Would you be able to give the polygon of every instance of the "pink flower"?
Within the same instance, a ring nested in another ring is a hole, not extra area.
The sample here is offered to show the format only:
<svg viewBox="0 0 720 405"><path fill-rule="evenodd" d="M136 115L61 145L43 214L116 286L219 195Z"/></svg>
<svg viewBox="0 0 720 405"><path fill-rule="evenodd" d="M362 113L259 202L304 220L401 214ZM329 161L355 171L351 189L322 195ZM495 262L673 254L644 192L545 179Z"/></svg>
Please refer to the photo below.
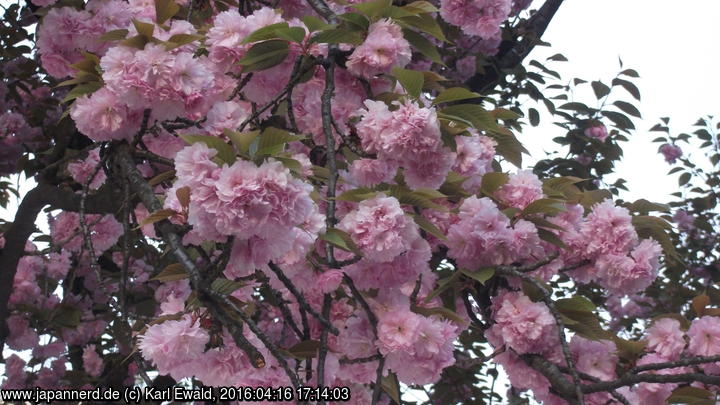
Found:
<svg viewBox="0 0 720 405"><path fill-rule="evenodd" d="M651 239L644 239L633 250L630 257L623 255L604 255L599 257L595 265L598 271L599 280L602 285L612 292L623 294L630 294L642 291L646 288L655 280L659 266L659 257L661 253L661 247L657 242Z"/></svg>
<svg viewBox="0 0 720 405"><path fill-rule="evenodd" d="M83 366L86 372L90 375L94 377L98 377L102 374L104 367L103 361L101 357L97 353L95 345L89 345L84 348L82 358L83 362Z"/></svg>
<svg viewBox="0 0 720 405"><path fill-rule="evenodd" d="M495 150L496 142L490 137L478 135L477 131L471 130L469 136L455 136L456 148L456 159L452 169L460 175L470 177L463 184L463 188L471 192L475 191L481 186L482 180L482 176L486 173L492 171L492 161L495 155Z"/></svg>
<svg viewBox="0 0 720 405"><path fill-rule="evenodd" d="M535 174L527 170L521 170L515 174L511 174L507 183L497 191L496 195L511 206L522 210L533 202L543 197L542 183Z"/></svg>
<svg viewBox="0 0 720 405"><path fill-rule="evenodd" d="M224 129L237 130L244 121L251 115L252 111L250 103L243 101L227 101L214 104L207 115L207 120L204 125L204 128L214 135L222 135Z"/></svg>
<svg viewBox="0 0 720 405"><path fill-rule="evenodd" d="M394 178L397 168L397 167L388 161L382 160L364 158L362 159L358 159L352 162L349 172L350 176L354 182L363 187L372 187L384 182L389 182Z"/></svg>
<svg viewBox="0 0 720 405"><path fill-rule="evenodd" d="M84 186L94 173L94 176L89 184L89 187L92 191L97 189L106 181L106 174L102 167L98 167L100 162L99 148L95 148L90 151L85 159L81 161L68 164L68 170L75 181Z"/></svg>
<svg viewBox="0 0 720 405"><path fill-rule="evenodd" d="M575 359L575 365L579 371L590 375L604 381L610 381L616 378L615 368L618 361L615 344L607 340L593 341L574 335L570 342L569 347Z"/></svg>
<svg viewBox="0 0 720 405"><path fill-rule="evenodd" d="M391 260L410 249L410 243L419 237L418 229L414 222L405 215L398 201L393 197L386 197L383 193L375 197L361 202L357 210L347 214L338 225L338 228L348 233L364 254L366 259L375 262L386 262Z"/></svg>
<svg viewBox="0 0 720 405"><path fill-rule="evenodd" d="M363 43L355 49L348 59L347 66L349 73L368 79L378 74L390 72L393 67L404 67L409 63L412 56L409 44L404 38L400 26L385 18L370 25L367 37Z"/></svg>
<svg viewBox="0 0 720 405"><path fill-rule="evenodd" d="M694 319L687 333L689 339L688 352L697 356L714 356L720 354L720 318L711 316L704 316L700 318Z"/></svg>
<svg viewBox="0 0 720 405"><path fill-rule="evenodd" d="M676 319L668 318L661 318L653 323L651 327L647 329L647 339L648 341L647 350L652 351L663 357L669 361L677 360L685 347L684 333L680 330L680 323Z"/></svg>
<svg viewBox="0 0 720 405"><path fill-rule="evenodd" d="M71 110L70 114L80 132L95 141L105 141L125 139L129 139L139 130L142 116L136 111L132 111L107 89L102 88L89 96L83 96L77 99Z"/></svg>
<svg viewBox="0 0 720 405"><path fill-rule="evenodd" d="M538 354L544 354L556 349L558 344L557 327L554 318L545 304L532 302L528 297L518 292L504 292L492 299L495 324L486 333L487 340L495 347L500 347L505 344L519 354L533 353Z"/></svg>
<svg viewBox="0 0 720 405"><path fill-rule="evenodd" d="M465 34L477 36L487 39L498 36L501 24L510 15L512 4L512 0L441 0L440 5L440 14L444 20L451 24L459 26Z"/></svg>
<svg viewBox="0 0 720 405"><path fill-rule="evenodd" d="M683 153L680 147L676 145L672 144L662 144L659 149L660 152L668 163L673 164L676 162L677 158L682 157Z"/></svg>
<svg viewBox="0 0 720 405"><path fill-rule="evenodd" d="M37 334L33 329L29 327L29 323L27 319L21 315L14 314L7 318L7 326L10 332L10 334L7 339L7 343L10 348L14 350L24 350L31 349L37 346L39 342L39 338Z"/></svg>
<svg viewBox="0 0 720 405"><path fill-rule="evenodd" d="M584 131L585 136L597 139L603 143L608 136L607 128L604 125L600 123L596 123L595 125L587 127Z"/></svg>
<svg viewBox="0 0 720 405"><path fill-rule="evenodd" d="M407 310L397 310L386 313L380 317L378 324L378 347L383 354L398 351L412 352L419 336L419 328L421 321L421 316Z"/></svg>
<svg viewBox="0 0 720 405"><path fill-rule="evenodd" d="M188 315L181 320L170 320L150 326L144 334L139 337L138 346L144 358L153 362L161 373L166 373L176 378L182 378L188 376L187 369L183 369L183 366L193 362L201 356L210 337L205 330L201 328L198 322L193 322Z"/></svg>
<svg viewBox="0 0 720 405"><path fill-rule="evenodd" d="M320 289L324 294L327 294L335 291L340 285L342 281L343 277L342 272L338 270L329 270L319 275L317 282Z"/></svg>
<svg viewBox="0 0 720 405"><path fill-rule="evenodd" d="M686 232L691 231L695 228L694 222L696 218L694 215L689 213L685 210L679 210L674 214L673 218L679 229Z"/></svg>

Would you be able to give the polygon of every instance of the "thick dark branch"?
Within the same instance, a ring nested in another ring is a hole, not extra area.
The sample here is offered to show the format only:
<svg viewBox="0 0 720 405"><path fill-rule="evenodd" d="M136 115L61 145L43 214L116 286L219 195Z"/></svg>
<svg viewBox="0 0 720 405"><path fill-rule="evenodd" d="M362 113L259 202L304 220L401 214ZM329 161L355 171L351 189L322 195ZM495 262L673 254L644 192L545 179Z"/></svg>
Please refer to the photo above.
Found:
<svg viewBox="0 0 720 405"><path fill-rule="evenodd" d="M571 401L575 398L575 388L572 382L568 380L558 367L541 356L535 355L523 355L522 358L529 366L538 371L546 377L551 384L552 388L562 397Z"/></svg>
<svg viewBox="0 0 720 405"><path fill-rule="evenodd" d="M631 373L638 373L644 371L656 370L688 366L709 363L720 362L720 355L715 356L703 357L695 357L678 360L679 361L648 364L636 367L631 370Z"/></svg>
<svg viewBox="0 0 720 405"><path fill-rule="evenodd" d="M683 374L668 375L660 374L630 374L613 381L596 383L582 386L583 393L605 392L626 386L632 386L639 383L689 383L700 382L709 385L720 386L720 376L703 374L704 373L687 373Z"/></svg>
<svg viewBox="0 0 720 405"><path fill-rule="evenodd" d="M64 189L44 183L40 183L25 196L18 209L12 225L3 235L6 243L0 253L0 306L0 348L2 348L9 332L7 328L6 321L9 315L8 301L11 294L18 263L23 254L25 245L28 239L36 229L35 224L38 215L43 208L48 205L53 208L69 211L79 211L81 196L68 189ZM110 193L110 192L88 196L85 202L85 210L89 213L111 213L119 209L117 202L121 200Z"/></svg>
<svg viewBox="0 0 720 405"><path fill-rule="evenodd" d="M321 332L320 341L320 346L317 367L317 386L321 388L325 385L324 373L325 371L325 363L328 351L328 328L324 328ZM324 294L322 314L325 318L329 318L332 301L332 298L330 294ZM325 405L326 403L323 398L319 403L319 405Z"/></svg>
<svg viewBox="0 0 720 405"><path fill-rule="evenodd" d="M538 43L558 9L564 0L546 0L542 7L529 19L523 28L523 39L519 41L515 40L503 43L498 54L488 60L493 68L489 68L482 74L477 74L468 80L467 84L473 91L484 94L491 90L501 76L503 70L512 69L520 65L527 56Z"/></svg>
<svg viewBox="0 0 720 405"><path fill-rule="evenodd" d="M333 334L338 336L339 331L332 325L328 319L317 312L309 305L300 291L296 288L292 282L277 265L272 262L269 262L269 267L283 284L293 295L302 309L310 313L314 317Z"/></svg>
<svg viewBox="0 0 720 405"><path fill-rule="evenodd" d="M550 294L540 282L535 278L527 274L511 268L497 268L496 271L499 275L518 277L533 284L537 289L543 293L543 300L553 316L557 325L560 342L563 355L567 364L575 386L575 396L579 405L584 405L583 393L580 387L580 378L574 364L572 356L569 349L565 333L565 324L560 313L555 306ZM564 399L569 399L569 396Z"/></svg>

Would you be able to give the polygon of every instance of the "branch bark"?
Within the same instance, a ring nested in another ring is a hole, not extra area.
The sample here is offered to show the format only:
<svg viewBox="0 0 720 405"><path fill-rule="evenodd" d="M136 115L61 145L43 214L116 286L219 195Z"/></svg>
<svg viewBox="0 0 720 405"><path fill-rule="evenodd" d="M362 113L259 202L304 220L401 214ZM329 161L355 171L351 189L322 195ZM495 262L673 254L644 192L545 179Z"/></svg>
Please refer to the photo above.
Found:
<svg viewBox="0 0 720 405"><path fill-rule="evenodd" d="M529 19L523 28L523 39L503 42L497 55L489 59L492 68L486 69L486 73L473 75L466 83L473 91L484 94L492 88L500 78L503 70L507 70L512 69L520 65L527 56L538 43L555 14L563 2L563 0L546 0L542 7Z"/></svg>
<svg viewBox="0 0 720 405"><path fill-rule="evenodd" d="M9 332L6 321L10 314L8 305L18 264L23 255L25 245L32 233L36 230L35 222L39 213L45 206L68 211L79 211L80 207L81 195L73 193L71 190L58 187L42 182L26 194L17 211L13 223L4 235L5 245L0 251L0 305L0 349L2 349ZM87 213L107 214L119 210L118 199L110 190L104 193L89 196L85 202L85 209Z"/></svg>

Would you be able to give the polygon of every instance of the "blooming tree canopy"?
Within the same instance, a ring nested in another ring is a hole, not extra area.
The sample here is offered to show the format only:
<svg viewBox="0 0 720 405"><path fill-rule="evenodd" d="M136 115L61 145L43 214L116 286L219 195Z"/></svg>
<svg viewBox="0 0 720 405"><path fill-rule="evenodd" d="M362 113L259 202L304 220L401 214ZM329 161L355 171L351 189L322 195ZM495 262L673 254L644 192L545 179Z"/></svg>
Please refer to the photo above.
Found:
<svg viewBox="0 0 720 405"><path fill-rule="evenodd" d="M713 404L720 391L720 309L716 216L718 171L699 172L677 144L691 136L662 136L660 150L670 164L682 164L681 184L704 178L709 188L670 206L618 198L624 182L605 183L640 112L626 97L640 98L633 69L622 70L610 84L574 79L568 84L542 62L522 63L563 1L545 0L536 11L524 0L357 1L281 0L275 2L219 0L37 0L5 8L0 93L0 176L23 174L38 185L23 196L15 217L0 221L0 342L5 349L3 389L123 387L344 387L348 390L317 390L316 397L266 396L265 402L383 404L408 402L411 392L422 392L428 403L483 403L504 397L521 404L527 397L548 404ZM539 104L558 120L557 146L561 149L527 170L521 164L526 151L515 134L539 122ZM709 119L698 133L717 168L718 139ZM568 97L576 86L590 85L597 98L597 108ZM0 201L5 207L15 190L9 180L0 182ZM500 365L512 386L508 392L494 387ZM47 233L36 229L39 214L47 217ZM564 61L559 53L546 62Z"/></svg>

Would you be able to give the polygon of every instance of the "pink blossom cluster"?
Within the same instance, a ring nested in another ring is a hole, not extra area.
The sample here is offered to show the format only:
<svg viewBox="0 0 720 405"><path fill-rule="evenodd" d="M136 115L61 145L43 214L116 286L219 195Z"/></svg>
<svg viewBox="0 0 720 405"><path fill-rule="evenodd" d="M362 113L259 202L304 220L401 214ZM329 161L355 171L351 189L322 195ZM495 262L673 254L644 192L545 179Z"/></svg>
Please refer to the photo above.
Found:
<svg viewBox="0 0 720 405"><path fill-rule="evenodd" d="M34 137L38 136L39 128L32 128L27 122L25 118L22 114L15 112L5 112L0 115L0 176L16 172L19 159L23 152L23 146L31 143Z"/></svg>
<svg viewBox="0 0 720 405"><path fill-rule="evenodd" d="M570 248L564 254L566 262L573 263L584 260L593 263L570 273L579 282L595 281L615 294L630 294L644 290L654 281L657 276L661 247L654 239L646 239L640 240L632 223L632 219L627 209L615 206L609 199L592 207L592 211L573 228L566 228L566 232L561 237Z"/></svg>
<svg viewBox="0 0 720 405"><path fill-rule="evenodd" d="M136 17L127 6L125 2L116 0L91 1L85 10L77 10L72 7L51 8L43 19L43 23L39 26L37 46L44 69L51 75L60 78L73 75L75 71L70 65L81 61L84 57L83 52L90 52L96 54L103 54L107 49L109 45L98 38L107 31L128 28L132 18Z"/></svg>
<svg viewBox="0 0 720 405"><path fill-rule="evenodd" d="M667 163L674 164L678 158L680 158L683 154L682 149L678 146L674 144L664 144L660 146L659 151L664 157Z"/></svg>
<svg viewBox="0 0 720 405"><path fill-rule="evenodd" d="M608 136L608 132L606 127L601 123L595 123L594 125L587 127L584 131L584 135L590 138L594 138L599 140L600 142L604 142Z"/></svg>
<svg viewBox="0 0 720 405"><path fill-rule="evenodd" d="M230 263L224 272L231 277L245 275L259 268L265 268L268 261L281 259L295 250L307 249L324 226L324 219L315 203L310 197L311 185L295 177L278 161L269 161L258 166L249 161L239 160L229 166L220 167L211 160L217 152L208 148L204 143L196 143L176 153L175 163L178 179L173 189L169 190L166 205L181 211L174 192L180 187L189 187L191 191L188 221L194 227L189 238L198 241L209 240L222 241L229 236L236 237ZM287 235L280 239L276 235ZM293 244L297 240L300 246Z"/></svg>
<svg viewBox="0 0 720 405"><path fill-rule="evenodd" d="M79 161L69 163L67 169L70 174L76 182L82 185L88 184L90 190L96 190L105 182L106 178L105 172L100 165L100 151L98 147L88 152L87 157Z"/></svg>
<svg viewBox="0 0 720 405"><path fill-rule="evenodd" d="M468 35L478 36L486 39L499 38L500 34L500 25L507 19L511 12L512 8L512 0L441 0L440 5L440 14L444 20L451 24L458 26Z"/></svg>
<svg viewBox="0 0 720 405"><path fill-rule="evenodd" d="M476 269L482 266L489 266L512 263L534 257L538 257L543 252L535 225L528 221L522 219L512 224L507 216L499 210L496 204L488 197L478 198L473 196L464 200L459 208L458 221L449 227L447 234L448 255L457 261L458 265L464 268Z"/></svg>
<svg viewBox="0 0 720 405"><path fill-rule="evenodd" d="M363 254L363 259L347 268L346 272L351 275L359 287L364 289L386 287L396 287L415 280L421 272L429 273L427 264L431 255L430 246L420 235L417 225L403 210L396 198L379 194L378 196L361 202L357 209L346 214L338 224L338 228L348 233Z"/></svg>
<svg viewBox="0 0 720 405"><path fill-rule="evenodd" d="M369 79L378 74L385 73L390 73L393 67L403 68L409 63L412 56L409 43L403 36L400 26L385 18L370 25L365 41L355 49L348 59L347 66L349 73Z"/></svg>
<svg viewBox="0 0 720 405"><path fill-rule="evenodd" d="M395 162L404 168L404 178L410 188L438 188L444 181L456 158L455 153L443 145L436 111L432 108L420 107L417 103L409 101L398 105L393 112L381 101L366 100L365 109L360 110L361 120L357 125L357 132L362 142L363 148L370 153L377 153L378 159ZM391 163L388 167L394 167Z"/></svg>

